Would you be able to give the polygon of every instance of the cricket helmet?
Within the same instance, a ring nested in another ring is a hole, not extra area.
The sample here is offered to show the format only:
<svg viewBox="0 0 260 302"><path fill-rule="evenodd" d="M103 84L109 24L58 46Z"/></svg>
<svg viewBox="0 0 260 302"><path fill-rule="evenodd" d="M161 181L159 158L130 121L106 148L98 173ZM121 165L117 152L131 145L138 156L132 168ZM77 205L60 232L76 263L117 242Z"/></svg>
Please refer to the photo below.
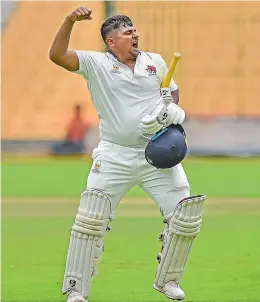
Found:
<svg viewBox="0 0 260 302"><path fill-rule="evenodd" d="M155 134L151 139L146 147L145 152L145 157L148 163L159 169L170 168L175 166L181 162L186 156L188 147L187 146L185 131L181 125L171 125L165 128L164 128Z"/></svg>

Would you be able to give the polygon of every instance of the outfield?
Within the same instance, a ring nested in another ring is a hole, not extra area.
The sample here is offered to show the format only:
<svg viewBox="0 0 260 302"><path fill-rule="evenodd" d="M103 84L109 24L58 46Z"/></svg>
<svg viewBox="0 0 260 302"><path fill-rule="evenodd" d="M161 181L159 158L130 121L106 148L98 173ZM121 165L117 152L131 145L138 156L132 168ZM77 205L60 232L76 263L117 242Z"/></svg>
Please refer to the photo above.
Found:
<svg viewBox="0 0 260 302"><path fill-rule="evenodd" d="M60 292L69 235L78 204L80 193L84 188L91 161L85 158L62 158L58 159L42 158L22 158L4 157L2 164L2 302L52 302L65 301ZM206 203L204 220L202 231L196 240L181 284L187 293L186 302L260 302L260 268L259 264L260 244L259 236L260 228L260 208L259 159L208 159L198 158L185 160L184 165L191 183L193 194L206 193L208 197ZM156 256L160 248L160 244L157 238L163 226L161 217L158 210L151 200L138 188L134 188L126 196L119 207L111 232L106 234L105 249L98 266L99 275L94 279L89 302L115 302L119 301L148 302L170 301L151 288L156 267Z"/></svg>

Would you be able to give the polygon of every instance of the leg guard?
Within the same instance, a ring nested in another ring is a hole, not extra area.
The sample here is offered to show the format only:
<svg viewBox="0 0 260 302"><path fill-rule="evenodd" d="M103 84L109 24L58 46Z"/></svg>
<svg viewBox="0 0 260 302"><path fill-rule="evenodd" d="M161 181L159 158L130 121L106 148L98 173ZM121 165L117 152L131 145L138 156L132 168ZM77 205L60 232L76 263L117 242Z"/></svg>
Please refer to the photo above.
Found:
<svg viewBox="0 0 260 302"><path fill-rule="evenodd" d="M95 273L95 266L97 259L103 250L103 237L108 227L110 214L111 214L111 206L110 201L107 196L100 191L96 190L87 190L81 194L80 206L74 224L72 228L70 242L68 252L65 272L62 291L64 294L71 290L77 291L82 294L82 296L87 297L90 289L91 278Z"/></svg>
<svg viewBox="0 0 260 302"><path fill-rule="evenodd" d="M179 283L192 245L193 240L199 232L202 220L203 208L203 204L205 199L205 195L200 195L186 198L179 202L173 214L169 218L165 220L166 224L164 230L159 239L163 242L162 250L157 259L159 263L156 274L155 280L155 284L160 287L164 286L167 282L172 281Z"/></svg>

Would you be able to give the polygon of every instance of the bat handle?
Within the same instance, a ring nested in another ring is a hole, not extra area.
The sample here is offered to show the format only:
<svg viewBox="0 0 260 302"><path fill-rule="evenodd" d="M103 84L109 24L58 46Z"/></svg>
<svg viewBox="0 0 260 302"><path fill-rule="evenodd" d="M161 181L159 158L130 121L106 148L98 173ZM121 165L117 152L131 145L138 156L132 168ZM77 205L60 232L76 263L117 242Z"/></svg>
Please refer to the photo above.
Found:
<svg viewBox="0 0 260 302"><path fill-rule="evenodd" d="M175 58L179 59L181 56L179 52L175 52L174 55Z"/></svg>
<svg viewBox="0 0 260 302"><path fill-rule="evenodd" d="M165 78L163 80L161 86L163 88L169 87L170 82L172 77L177 64L179 59L181 56L179 52L175 52L172 60L169 66L168 71Z"/></svg>

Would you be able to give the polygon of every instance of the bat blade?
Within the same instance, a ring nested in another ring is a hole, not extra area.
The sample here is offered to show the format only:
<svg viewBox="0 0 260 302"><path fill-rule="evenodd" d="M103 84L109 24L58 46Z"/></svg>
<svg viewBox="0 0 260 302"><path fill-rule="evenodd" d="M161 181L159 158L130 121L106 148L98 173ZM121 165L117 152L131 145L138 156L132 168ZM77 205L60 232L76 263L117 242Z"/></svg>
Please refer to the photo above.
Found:
<svg viewBox="0 0 260 302"><path fill-rule="evenodd" d="M174 72L179 59L180 59L181 55L179 54L181 53L175 52L172 60L169 66L168 71L166 75L161 84L161 88L164 88L169 87L170 82L172 78Z"/></svg>

